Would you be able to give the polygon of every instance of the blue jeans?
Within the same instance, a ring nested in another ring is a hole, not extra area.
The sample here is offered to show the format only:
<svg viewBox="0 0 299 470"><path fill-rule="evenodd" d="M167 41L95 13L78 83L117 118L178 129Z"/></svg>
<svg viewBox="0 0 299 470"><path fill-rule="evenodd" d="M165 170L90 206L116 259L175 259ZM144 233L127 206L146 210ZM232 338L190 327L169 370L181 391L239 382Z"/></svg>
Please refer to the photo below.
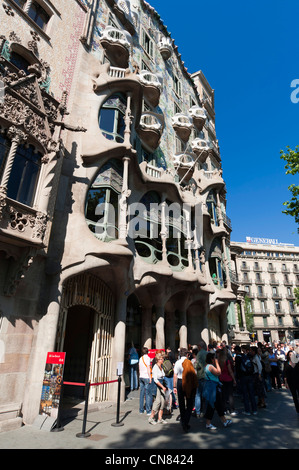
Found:
<svg viewBox="0 0 299 470"><path fill-rule="evenodd" d="M168 389L172 391L171 394L172 400L172 404L173 406L176 400L175 397L173 390L173 377L164 377L164 380L166 385Z"/></svg>
<svg viewBox="0 0 299 470"><path fill-rule="evenodd" d="M140 385L140 400L139 409L140 413L144 413L144 399L145 397L145 401L146 411L148 415L151 411L152 403L152 396L149 389L150 379L145 378L141 378L139 379Z"/></svg>
<svg viewBox="0 0 299 470"><path fill-rule="evenodd" d="M255 393L253 376L245 376L241 378L241 388L243 396L245 412L250 412L250 411L254 412L257 411L257 406L255 397ZM251 411L250 408L250 404L251 406Z"/></svg>
<svg viewBox="0 0 299 470"><path fill-rule="evenodd" d="M205 380L206 379L200 379L198 382L198 386L195 397L195 407L196 415L198 415L203 411L202 400L202 394L204 386Z"/></svg>
<svg viewBox="0 0 299 470"><path fill-rule="evenodd" d="M137 373L138 367L138 363L131 365L130 366L130 385L131 391L135 389L138 389L138 378Z"/></svg>

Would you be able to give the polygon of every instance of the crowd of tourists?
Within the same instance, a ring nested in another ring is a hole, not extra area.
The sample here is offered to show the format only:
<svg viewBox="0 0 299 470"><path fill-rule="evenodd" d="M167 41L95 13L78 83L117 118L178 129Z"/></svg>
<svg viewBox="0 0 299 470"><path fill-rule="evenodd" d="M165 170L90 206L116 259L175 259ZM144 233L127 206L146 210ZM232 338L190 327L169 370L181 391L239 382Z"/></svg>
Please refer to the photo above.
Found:
<svg viewBox="0 0 299 470"><path fill-rule="evenodd" d="M178 418L184 431L188 432L190 428L190 419L192 415L205 420L206 430L217 430L212 421L216 411L224 427L231 425L234 417L240 412L246 415L257 414L259 408L267 408L267 393L285 387L291 392L296 412L299 418L299 342L285 343L273 342L273 344L256 342L244 345L228 344L224 341L220 342L215 341L208 345L202 340L199 344L188 349L182 348L175 353L169 347L165 350L156 351L155 357L151 359L147 348L143 348L139 357L138 353L134 347L129 350L131 390L139 388L140 392L139 410L140 414L147 414L150 425L164 424L168 422L165 415L171 415L174 409L179 408L179 414ZM237 396L241 398L245 410L237 411L235 405L235 400Z"/></svg>

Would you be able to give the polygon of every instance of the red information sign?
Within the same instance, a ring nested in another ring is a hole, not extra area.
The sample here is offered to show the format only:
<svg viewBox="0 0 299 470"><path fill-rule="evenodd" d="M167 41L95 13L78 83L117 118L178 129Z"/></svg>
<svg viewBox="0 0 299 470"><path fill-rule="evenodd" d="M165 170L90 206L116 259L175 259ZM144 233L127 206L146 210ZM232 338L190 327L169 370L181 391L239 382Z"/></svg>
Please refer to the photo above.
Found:
<svg viewBox="0 0 299 470"><path fill-rule="evenodd" d="M40 414L47 415L52 417L57 418L58 411L60 399L64 367L65 359L65 353L57 352L51 352L47 354L47 358L45 368L40 407Z"/></svg>
<svg viewBox="0 0 299 470"><path fill-rule="evenodd" d="M162 352L166 352L165 351L164 349L149 349L148 353L148 357L149 356L151 360L155 357L156 353Z"/></svg>

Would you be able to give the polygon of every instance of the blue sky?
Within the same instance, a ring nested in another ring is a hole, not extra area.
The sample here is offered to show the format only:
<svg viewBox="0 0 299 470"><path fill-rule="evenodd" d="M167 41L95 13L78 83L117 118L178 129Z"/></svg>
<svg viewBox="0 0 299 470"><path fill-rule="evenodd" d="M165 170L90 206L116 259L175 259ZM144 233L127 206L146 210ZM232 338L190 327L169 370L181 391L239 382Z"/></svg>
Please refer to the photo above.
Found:
<svg viewBox="0 0 299 470"><path fill-rule="evenodd" d="M232 241L245 241L247 236L277 239L282 243L289 243L299 246L299 237L294 218L282 213L284 201L290 199L289 184L298 184L299 178L285 174L284 161L280 159L280 150L299 145L299 105L291 102L291 82L299 77L299 39L298 32L299 2L294 0L252 0L248 3L237 0L211 0L207 1L195 0L148 0L150 4L156 9L178 47L189 73L202 70L215 92L216 130L220 146L224 178L227 188L227 214L232 220L233 231L231 237Z"/></svg>

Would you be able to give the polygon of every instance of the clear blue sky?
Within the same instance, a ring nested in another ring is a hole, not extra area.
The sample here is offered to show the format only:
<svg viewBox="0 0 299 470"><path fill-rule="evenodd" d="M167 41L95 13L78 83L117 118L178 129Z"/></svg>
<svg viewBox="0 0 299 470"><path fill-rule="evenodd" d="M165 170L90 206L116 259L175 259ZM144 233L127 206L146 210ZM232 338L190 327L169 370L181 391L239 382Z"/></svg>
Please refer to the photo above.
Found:
<svg viewBox="0 0 299 470"><path fill-rule="evenodd" d="M289 184L298 184L299 176L285 175L284 161L280 159L280 149L285 150L288 145L292 148L299 144L299 104L291 103L291 82L299 77L299 0L252 0L248 2L237 0L205 0L149 0L150 4L156 9L178 47L189 73L202 70L215 92L216 130L220 146L224 178L227 188L227 215L232 219L233 231L231 237L232 241L246 241L246 236L272 238L299 246L299 237L294 218L282 213L284 201L290 199Z"/></svg>

